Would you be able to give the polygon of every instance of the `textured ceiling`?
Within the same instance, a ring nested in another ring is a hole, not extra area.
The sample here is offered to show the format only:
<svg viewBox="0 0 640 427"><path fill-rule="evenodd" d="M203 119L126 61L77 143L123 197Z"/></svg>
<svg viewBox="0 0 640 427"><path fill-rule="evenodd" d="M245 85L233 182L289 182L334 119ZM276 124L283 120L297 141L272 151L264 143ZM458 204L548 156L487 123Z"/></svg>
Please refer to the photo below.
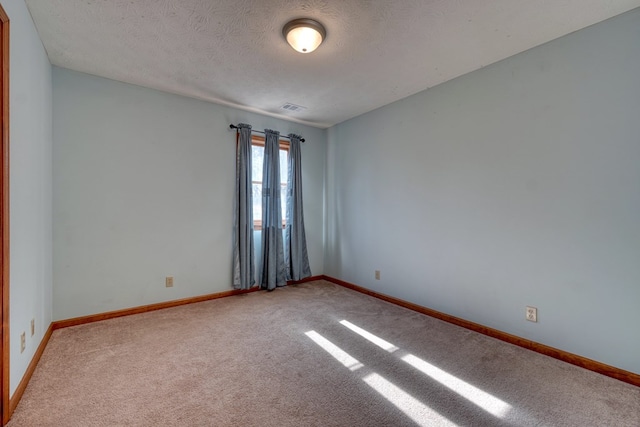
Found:
<svg viewBox="0 0 640 427"><path fill-rule="evenodd" d="M640 0L218 0L25 0L28 6L52 64L112 79L233 106L320 127L327 127L433 86L600 21L640 6ZM327 39L314 53L298 54L286 44L280 30L289 19L311 17L323 23L327 30ZM288 112L280 108L285 102L307 107L302 112Z"/></svg>

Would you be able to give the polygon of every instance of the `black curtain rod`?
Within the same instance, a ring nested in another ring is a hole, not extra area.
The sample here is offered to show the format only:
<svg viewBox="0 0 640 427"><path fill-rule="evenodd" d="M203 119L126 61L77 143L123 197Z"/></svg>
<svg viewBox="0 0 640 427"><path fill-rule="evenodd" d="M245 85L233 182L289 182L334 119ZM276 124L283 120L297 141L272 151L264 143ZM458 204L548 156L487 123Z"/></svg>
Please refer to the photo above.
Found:
<svg viewBox="0 0 640 427"><path fill-rule="evenodd" d="M238 129L237 125L231 124L229 125L230 129ZM257 130L253 130L253 129L250 131L262 134L265 134L265 132ZM287 136L284 136L280 135L280 138L284 138L291 139ZM299 140L304 143L305 141L304 137Z"/></svg>

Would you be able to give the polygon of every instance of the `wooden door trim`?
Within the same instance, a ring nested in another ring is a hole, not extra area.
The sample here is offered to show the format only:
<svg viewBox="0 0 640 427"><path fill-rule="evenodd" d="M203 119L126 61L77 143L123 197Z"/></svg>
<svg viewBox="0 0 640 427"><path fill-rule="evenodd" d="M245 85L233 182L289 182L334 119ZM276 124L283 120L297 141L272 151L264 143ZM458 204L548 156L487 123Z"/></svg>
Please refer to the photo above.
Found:
<svg viewBox="0 0 640 427"><path fill-rule="evenodd" d="M1 36L0 51L0 68L1 72L0 85L0 115L1 119L0 140L0 264L0 316L2 323L0 346L1 367L0 372L1 425L5 425L10 418L9 399L10 388L9 367L10 356L9 299L9 185L9 45L9 18L0 4L0 32Z"/></svg>

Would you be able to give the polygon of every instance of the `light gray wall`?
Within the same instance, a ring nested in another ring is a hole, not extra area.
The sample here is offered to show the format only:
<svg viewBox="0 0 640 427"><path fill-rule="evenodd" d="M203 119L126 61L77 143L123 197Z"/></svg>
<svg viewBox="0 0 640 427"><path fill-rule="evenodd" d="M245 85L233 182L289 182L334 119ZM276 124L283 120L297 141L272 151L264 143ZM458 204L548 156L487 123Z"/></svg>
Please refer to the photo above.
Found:
<svg viewBox="0 0 640 427"><path fill-rule="evenodd" d="M640 374L640 341L637 330L640 323L640 126L640 9L635 10L343 123L328 132L326 274L456 316L622 368ZM537 306L539 323L524 321L525 305ZM381 281L374 280L375 269L381 270Z"/></svg>
<svg viewBox="0 0 640 427"><path fill-rule="evenodd" d="M52 98L51 67L25 4L23 0L8 0L1 3L10 20L10 286L10 394L14 392L25 372L52 319ZM26 332L26 350L20 353L20 336L21 332ZM30 320L35 318L35 335L30 335Z"/></svg>
<svg viewBox="0 0 640 427"><path fill-rule="evenodd" d="M324 274L323 216L326 131L217 105L54 67L53 73L54 135L54 319L62 319L223 291L231 289L232 217L234 203L235 163L235 133L228 128L230 123L247 122L255 129L274 128L285 134L293 132L303 135L307 141L302 147L305 219L311 268L314 275ZM174 276L174 288L165 288L165 276Z"/></svg>

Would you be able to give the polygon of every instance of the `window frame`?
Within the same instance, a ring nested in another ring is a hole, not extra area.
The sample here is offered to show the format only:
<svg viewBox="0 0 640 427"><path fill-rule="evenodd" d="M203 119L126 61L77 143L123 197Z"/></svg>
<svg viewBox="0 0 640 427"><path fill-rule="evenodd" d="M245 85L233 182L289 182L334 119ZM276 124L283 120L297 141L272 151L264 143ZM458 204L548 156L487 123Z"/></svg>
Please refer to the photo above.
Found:
<svg viewBox="0 0 640 427"><path fill-rule="evenodd" d="M251 143L252 147L254 146L265 147L265 137L253 134L251 136ZM290 146L290 141L280 138L279 141L279 150L287 151L286 152L288 160ZM262 218L253 218L254 230L262 230ZM286 219L283 215L282 222L282 229L286 228ZM262 185L262 181L254 181L252 178L252 185L257 184ZM288 177L287 178L287 183L284 185L288 185ZM281 178L281 185L282 183L282 176Z"/></svg>

